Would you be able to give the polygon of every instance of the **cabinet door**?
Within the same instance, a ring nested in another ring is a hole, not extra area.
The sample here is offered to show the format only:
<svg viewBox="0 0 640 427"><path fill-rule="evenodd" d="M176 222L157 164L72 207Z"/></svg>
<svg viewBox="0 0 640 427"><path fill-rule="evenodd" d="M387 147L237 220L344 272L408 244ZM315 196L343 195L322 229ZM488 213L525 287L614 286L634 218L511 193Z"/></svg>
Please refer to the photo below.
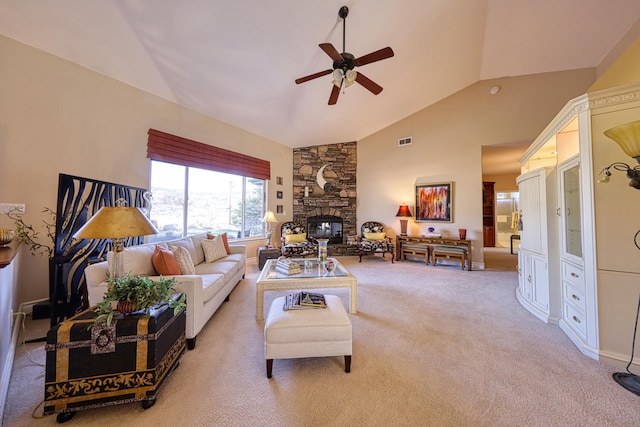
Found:
<svg viewBox="0 0 640 427"><path fill-rule="evenodd" d="M541 183L544 178L540 173L534 174L519 182L519 187L522 229L520 233L521 237L521 247L536 253L545 253L543 246L543 239L542 235L546 232L546 227L544 227L542 217L545 213L546 201L542 198Z"/></svg>
<svg viewBox="0 0 640 427"><path fill-rule="evenodd" d="M582 258L582 230L581 207L580 176L580 166L577 158L565 162L565 163L559 167L561 214L562 234L561 232L562 246L562 256L570 258L575 262L581 262Z"/></svg>
<svg viewBox="0 0 640 427"><path fill-rule="evenodd" d="M547 268L547 263L545 259L535 256L531 256L531 274L533 278L532 285L532 291L531 303L542 311L548 314L549 312L549 288Z"/></svg>

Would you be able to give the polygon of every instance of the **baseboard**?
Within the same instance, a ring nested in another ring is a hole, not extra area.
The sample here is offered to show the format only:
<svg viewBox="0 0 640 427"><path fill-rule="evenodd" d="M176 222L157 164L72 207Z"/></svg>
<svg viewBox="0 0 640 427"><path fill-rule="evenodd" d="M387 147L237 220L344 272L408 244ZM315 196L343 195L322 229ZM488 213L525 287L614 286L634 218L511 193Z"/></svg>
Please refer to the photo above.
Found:
<svg viewBox="0 0 640 427"><path fill-rule="evenodd" d="M25 302L21 304L20 311L21 311L28 315L33 313L33 308L35 305L48 302L50 300L47 298L44 299L36 300L28 302Z"/></svg>
<svg viewBox="0 0 640 427"><path fill-rule="evenodd" d="M6 362L0 377L0 425L2 425L4 413L12 371L15 353L21 325L24 319L25 314L22 310L22 304L18 313L13 313L14 318L13 319L11 339L8 351L6 357Z"/></svg>

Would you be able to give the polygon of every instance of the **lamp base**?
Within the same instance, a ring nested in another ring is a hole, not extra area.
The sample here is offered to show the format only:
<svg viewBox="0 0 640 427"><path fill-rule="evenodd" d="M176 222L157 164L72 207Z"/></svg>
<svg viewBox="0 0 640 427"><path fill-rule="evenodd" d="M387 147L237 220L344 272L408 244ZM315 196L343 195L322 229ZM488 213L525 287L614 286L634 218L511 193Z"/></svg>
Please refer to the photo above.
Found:
<svg viewBox="0 0 640 427"><path fill-rule="evenodd" d="M403 236L407 236L407 224L408 220L406 219L400 219L401 231L400 235Z"/></svg>
<svg viewBox="0 0 640 427"><path fill-rule="evenodd" d="M617 372L612 374L613 379L624 388L633 393L640 396L640 376L635 375L628 373L621 372Z"/></svg>

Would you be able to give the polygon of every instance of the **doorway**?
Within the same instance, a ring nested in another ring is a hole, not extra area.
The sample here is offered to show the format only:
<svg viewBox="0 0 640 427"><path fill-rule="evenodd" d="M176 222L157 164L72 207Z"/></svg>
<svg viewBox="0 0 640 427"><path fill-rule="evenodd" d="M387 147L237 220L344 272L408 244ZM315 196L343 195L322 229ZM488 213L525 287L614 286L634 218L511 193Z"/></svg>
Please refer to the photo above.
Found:
<svg viewBox="0 0 640 427"><path fill-rule="evenodd" d="M519 192L515 191L509 192L496 192L496 232L497 236L496 247L506 248L510 248L513 241L513 252L517 254L517 246L520 240L512 239L512 235L518 235L518 231L517 227L519 206Z"/></svg>

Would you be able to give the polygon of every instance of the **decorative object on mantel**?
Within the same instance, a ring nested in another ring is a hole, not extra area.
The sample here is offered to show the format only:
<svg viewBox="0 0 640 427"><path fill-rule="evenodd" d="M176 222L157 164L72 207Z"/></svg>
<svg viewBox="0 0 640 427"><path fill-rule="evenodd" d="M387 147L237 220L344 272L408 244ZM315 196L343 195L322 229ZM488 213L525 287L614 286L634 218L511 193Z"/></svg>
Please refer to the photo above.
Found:
<svg viewBox="0 0 640 427"><path fill-rule="evenodd" d="M604 132L605 135L616 142L625 153L636 160L640 164L640 121L636 121L609 129ZM603 178L599 179L597 183L608 183L611 175L610 168L626 172L627 178L630 179L629 186L640 190L640 165L637 165L632 168L624 162L615 162L610 165L602 169Z"/></svg>
<svg viewBox="0 0 640 427"><path fill-rule="evenodd" d="M336 104L341 89L344 83L345 88L357 82L375 95L379 95L383 88L359 72L355 72L354 68L395 56L393 51L389 46L360 57L356 58L351 54L346 52L345 36L346 30L346 17L348 16L349 10L347 6L342 6L339 10L338 16L343 20L343 52L339 53L335 47L330 43L323 43L318 46L333 60L333 69L328 69L311 75L296 79L296 84L303 83L332 73L333 80L332 81L333 85L328 104L332 105Z"/></svg>
<svg viewBox="0 0 640 427"><path fill-rule="evenodd" d="M604 134L616 142L627 155L633 158L640 164L640 121L636 121L606 130ZM640 376L633 374L629 369L633 361L638 323L640 312L640 294L639 296L633 334L630 359L626 367L626 372L616 372L612 374L613 379L625 389L637 395L640 395ZM626 164L621 162L615 162L609 166L602 169L602 174L605 176L597 182L602 183L607 183L611 174L609 170L612 166L615 170L621 170L626 172L627 176L630 179L629 186L640 190L640 165L637 165L633 168ZM635 245L640 249L637 239L640 231L635 233L634 240Z"/></svg>
<svg viewBox="0 0 640 427"><path fill-rule="evenodd" d="M401 204L403 205L400 205L398 210L396 214L396 217L400 217L401 231L401 235L406 237L407 233L407 226L408 218L413 217L409 208L406 204Z"/></svg>
<svg viewBox="0 0 640 427"><path fill-rule="evenodd" d="M323 165L318 171L316 178L317 183L320 188L327 192L331 191L331 184L329 184L326 180L323 175L324 169L329 165Z"/></svg>
<svg viewBox="0 0 640 427"><path fill-rule="evenodd" d="M277 223L278 221L274 214L272 210L268 210L263 217L262 222L266 224L266 247L268 248L272 247L271 240L273 229L273 224Z"/></svg>
<svg viewBox="0 0 640 427"><path fill-rule="evenodd" d="M83 226L72 236L76 239L111 239L113 244L114 262L114 271L112 275L118 278L124 277L123 266L123 258L122 253L124 249L124 242L126 238L159 233L146 216L141 212L140 208L134 207L127 207L125 199L119 199L116 203L116 207L103 207Z"/></svg>
<svg viewBox="0 0 640 427"><path fill-rule="evenodd" d="M15 231L12 229L4 228L0 228L0 247L6 246L12 242L15 236Z"/></svg>

